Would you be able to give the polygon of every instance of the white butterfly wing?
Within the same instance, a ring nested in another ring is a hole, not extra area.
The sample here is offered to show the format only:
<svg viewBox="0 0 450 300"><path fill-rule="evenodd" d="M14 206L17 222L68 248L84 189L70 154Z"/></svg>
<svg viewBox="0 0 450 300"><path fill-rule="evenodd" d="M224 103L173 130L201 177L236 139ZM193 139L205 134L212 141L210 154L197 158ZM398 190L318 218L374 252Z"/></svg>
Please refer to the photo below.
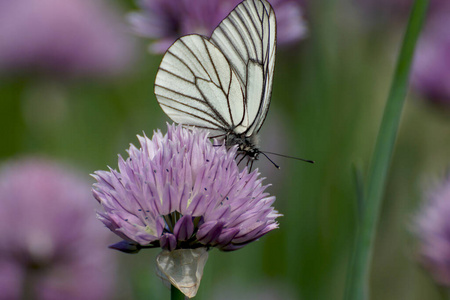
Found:
<svg viewBox="0 0 450 300"><path fill-rule="evenodd" d="M245 109L244 95L238 78L224 56L218 48L206 39L198 35L188 35L177 40L168 50L164 56L157 74L155 82L155 93L162 108L169 117L177 123L194 126L210 130L213 135L223 135L231 129L241 123L244 117Z"/></svg>
<svg viewBox="0 0 450 300"><path fill-rule="evenodd" d="M246 136L250 136L259 131L266 117L270 103L276 50L276 20L274 11L268 2L264 0L247 0L238 5L219 25L214 31L210 39L222 52L230 63L238 76L243 88L245 95L249 124L242 124L245 128Z"/></svg>
<svg viewBox="0 0 450 300"><path fill-rule="evenodd" d="M248 137L258 132L265 118L269 107L276 47L275 38L276 24L274 12L266 0L246 0L237 6L222 22L214 31L210 40L198 35L188 35L177 40L168 50L164 56L157 74L155 82L155 94L160 105L166 114L176 123L204 128L211 131L211 136L222 136L230 132L237 134L243 133Z"/></svg>

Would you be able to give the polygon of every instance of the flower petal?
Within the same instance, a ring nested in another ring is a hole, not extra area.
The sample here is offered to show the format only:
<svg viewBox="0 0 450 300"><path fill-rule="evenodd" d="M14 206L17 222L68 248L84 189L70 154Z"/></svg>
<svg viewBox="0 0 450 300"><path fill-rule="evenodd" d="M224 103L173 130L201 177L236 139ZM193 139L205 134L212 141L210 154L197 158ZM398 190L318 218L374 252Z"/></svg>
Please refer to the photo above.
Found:
<svg viewBox="0 0 450 300"><path fill-rule="evenodd" d="M174 233L178 240L180 241L184 241L189 239L192 235L194 231L194 225L192 220L192 216L188 215L184 215L180 220L178 220L174 228Z"/></svg>

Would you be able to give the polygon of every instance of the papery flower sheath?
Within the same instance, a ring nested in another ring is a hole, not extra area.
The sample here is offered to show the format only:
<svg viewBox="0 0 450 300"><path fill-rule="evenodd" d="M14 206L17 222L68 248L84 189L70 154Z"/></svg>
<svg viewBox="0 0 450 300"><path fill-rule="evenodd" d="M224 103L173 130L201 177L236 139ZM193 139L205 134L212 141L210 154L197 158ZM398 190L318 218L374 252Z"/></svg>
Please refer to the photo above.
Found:
<svg viewBox="0 0 450 300"><path fill-rule="evenodd" d="M128 151L129 156L126 160L119 156L119 170L99 171L95 172L94 195L104 210L97 213L99 219L112 231L125 240L111 247L127 252L136 252L145 247L158 247L170 251L177 249L191 249L201 247L215 247L225 251L237 250L279 226L275 219L281 215L271 206L276 198L267 194L257 171L249 172L247 168L240 171L235 160L236 146L228 151L225 146L211 143L206 132L173 126L168 126L168 132L165 136L159 131L155 132L152 139L145 136L139 136L140 148L131 145Z"/></svg>
<svg viewBox="0 0 450 300"><path fill-rule="evenodd" d="M140 11L129 14L129 19L134 30L137 34L154 40L149 51L156 53L164 53L174 41L178 38L185 35L194 33L207 36L211 36L212 32L219 24L242 0L228 0L224 1L214 0L199 0L194 2L187 0L137 0ZM277 17L278 29L278 33L277 40L279 44L289 44L294 43L304 38L307 34L307 28L306 23L303 17L303 10L299 2L294 0L274 0L270 2L274 9Z"/></svg>
<svg viewBox="0 0 450 300"><path fill-rule="evenodd" d="M448 177L436 187L429 191L424 204L416 219L416 226L415 230L420 242L420 251L422 264L429 270L433 277L438 283L446 286L450 286L450 212L450 176L446 176Z"/></svg>

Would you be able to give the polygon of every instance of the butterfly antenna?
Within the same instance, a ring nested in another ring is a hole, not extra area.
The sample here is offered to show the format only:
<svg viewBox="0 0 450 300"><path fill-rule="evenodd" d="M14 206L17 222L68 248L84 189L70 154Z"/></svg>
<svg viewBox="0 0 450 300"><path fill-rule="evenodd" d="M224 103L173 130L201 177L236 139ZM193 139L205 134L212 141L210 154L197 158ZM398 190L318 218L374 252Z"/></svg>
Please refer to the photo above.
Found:
<svg viewBox="0 0 450 300"><path fill-rule="evenodd" d="M268 158L266 154L265 153L282 157L287 158L298 160L314 164L315 162L316 161L304 159L296 157L289 156L281 154L265 151L259 151L263 154Z"/></svg>
<svg viewBox="0 0 450 300"><path fill-rule="evenodd" d="M280 167L266 155L267 154L261 151L258 151L265 156L277 169L280 169ZM271 153L267 152L268 153L270 154Z"/></svg>

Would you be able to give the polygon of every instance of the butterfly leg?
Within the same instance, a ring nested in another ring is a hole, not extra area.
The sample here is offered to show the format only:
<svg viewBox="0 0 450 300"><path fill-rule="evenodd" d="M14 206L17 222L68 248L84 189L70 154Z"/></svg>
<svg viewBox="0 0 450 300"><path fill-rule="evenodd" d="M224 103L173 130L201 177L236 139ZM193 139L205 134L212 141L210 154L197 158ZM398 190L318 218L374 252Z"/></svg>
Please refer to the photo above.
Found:
<svg viewBox="0 0 450 300"><path fill-rule="evenodd" d="M243 160L246 156L245 154L239 153L238 155L237 153L236 160L238 156L241 155L242 155L242 158L238 161L237 165L239 165Z"/></svg>
<svg viewBox="0 0 450 300"><path fill-rule="evenodd" d="M254 160L252 159L250 163L250 167L249 172L251 172L253 167Z"/></svg>

